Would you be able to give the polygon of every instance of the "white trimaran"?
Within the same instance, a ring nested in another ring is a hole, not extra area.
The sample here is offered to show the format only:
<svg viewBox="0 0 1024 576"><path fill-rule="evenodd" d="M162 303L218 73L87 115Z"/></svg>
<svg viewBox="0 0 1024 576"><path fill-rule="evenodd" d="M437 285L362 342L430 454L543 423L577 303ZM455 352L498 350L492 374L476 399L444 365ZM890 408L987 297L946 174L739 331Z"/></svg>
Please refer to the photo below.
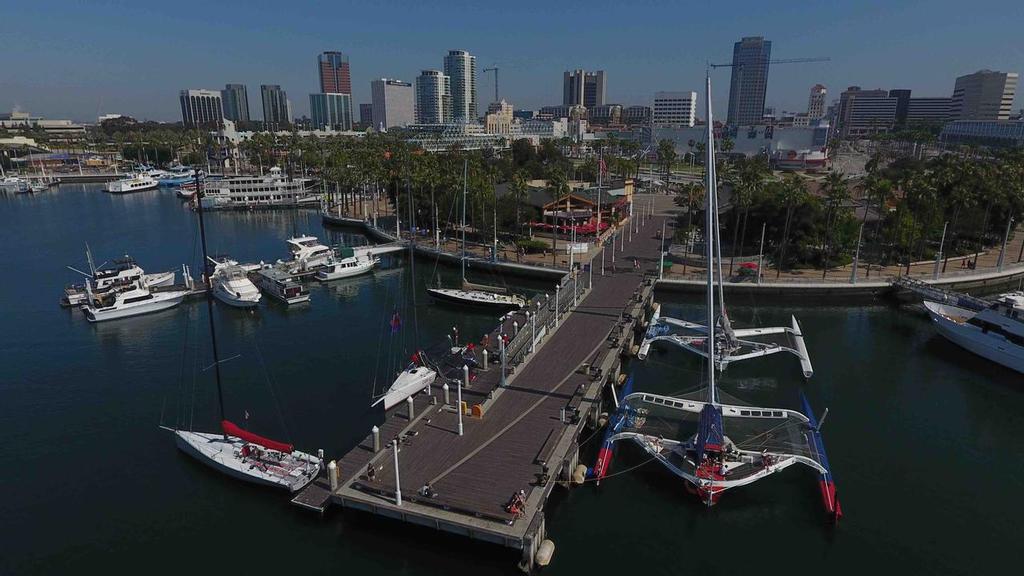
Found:
<svg viewBox="0 0 1024 576"><path fill-rule="evenodd" d="M221 428L221 433L209 433L173 428L167 428L174 432L177 446L184 452L219 471L239 479L263 485L284 488L294 492L304 487L318 476L321 464L317 457L297 450L290 444L266 438L243 429L225 418L222 388L210 282L208 275L205 280L207 285L206 300L218 396L219 416ZM197 209L204 262L209 261L206 245L202 203L203 190L197 173Z"/></svg>
<svg viewBox="0 0 1024 576"><path fill-rule="evenodd" d="M720 317L716 318L714 257L718 234L716 219L717 205L713 123L711 108L711 82L709 69L706 84L707 141L706 150L706 220L707 240L706 335L701 344L692 343L706 359L706 390L683 396L667 396L643 392L628 394L622 400L612 420L615 425L606 441L609 448L618 440L631 439L672 472L685 480L688 488L709 506L716 503L724 490L749 484L795 464L803 464L816 470L821 476L819 484L826 511L836 520L841 514L819 426L806 398L801 394L804 413L796 410L747 406L719 391L714 383L720 364L717 357L721 349L716 333L720 325L727 324L723 308ZM599 466L601 476L607 469ZM721 269L717 279L721 282Z"/></svg>
<svg viewBox="0 0 1024 576"><path fill-rule="evenodd" d="M473 284L466 281L466 206L468 171L468 159L464 163L464 176L462 200L461 229L461 274L462 284L460 288L427 288L428 293L436 299L441 301L473 306L508 309L513 308L519 309L525 306L525 300L520 296L510 293L504 288Z"/></svg>

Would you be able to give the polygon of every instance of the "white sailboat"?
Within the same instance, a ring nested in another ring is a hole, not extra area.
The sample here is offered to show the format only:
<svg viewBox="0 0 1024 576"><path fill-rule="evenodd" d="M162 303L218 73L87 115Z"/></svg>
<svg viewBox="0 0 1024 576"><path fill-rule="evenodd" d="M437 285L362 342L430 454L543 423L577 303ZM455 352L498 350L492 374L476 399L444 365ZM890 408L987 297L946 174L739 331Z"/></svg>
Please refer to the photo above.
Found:
<svg viewBox="0 0 1024 576"><path fill-rule="evenodd" d="M924 304L938 332L952 342L977 355L1024 374L1024 292L1013 292L1000 295L988 308L976 311L946 303L940 303L926 300Z"/></svg>
<svg viewBox="0 0 1024 576"><path fill-rule="evenodd" d="M220 261L209 259L214 266L210 276L210 280L214 297L226 304L234 307L249 308L257 306L261 298L261 293L249 278L247 270L236 261L228 259L224 259Z"/></svg>
<svg viewBox="0 0 1024 576"><path fill-rule="evenodd" d="M461 222L462 234L461 276L462 284L460 288L445 288L439 287L427 289L428 294L439 301L472 306L505 309L520 309L526 305L525 299L521 296L510 293L504 288L472 284L466 281L466 203L468 171L468 159L464 165L464 179Z"/></svg>
<svg viewBox="0 0 1024 576"><path fill-rule="evenodd" d="M320 460L315 456L296 450L293 445L267 438L243 429L225 418L219 359L211 294L213 291L207 280L207 308L219 403L220 433L200 432L175 428L167 428L175 433L175 442L179 449L203 463L230 476L249 482L267 486L283 488L293 492L299 491L318 476L321 466ZM202 202L197 204L204 261L207 261ZM202 198L202 188L196 193Z"/></svg>

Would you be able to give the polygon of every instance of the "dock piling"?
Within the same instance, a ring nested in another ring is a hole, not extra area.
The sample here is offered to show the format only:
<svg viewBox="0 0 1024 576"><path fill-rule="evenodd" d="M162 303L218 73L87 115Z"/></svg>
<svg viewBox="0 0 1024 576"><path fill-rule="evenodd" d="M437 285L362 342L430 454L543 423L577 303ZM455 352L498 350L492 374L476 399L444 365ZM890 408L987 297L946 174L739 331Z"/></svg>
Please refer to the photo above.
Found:
<svg viewBox="0 0 1024 576"><path fill-rule="evenodd" d="M410 396L406 398L406 402L408 410L408 417L409 421L414 420L415 416L414 399Z"/></svg>
<svg viewBox="0 0 1024 576"><path fill-rule="evenodd" d="M463 413L464 409L462 399L462 381L460 381L457 387L457 398L458 420L458 435L462 437L464 433L463 424ZM464 377L468 387L469 373L469 369L468 365L464 365Z"/></svg>
<svg viewBox="0 0 1024 576"><path fill-rule="evenodd" d="M444 403L446 406L450 404L450 399L449 386L447 382L442 385L444 399Z"/></svg>
<svg viewBox="0 0 1024 576"><path fill-rule="evenodd" d="M378 453L381 449L380 434L380 427L374 425L371 430L373 441L373 449L374 453Z"/></svg>
<svg viewBox="0 0 1024 576"><path fill-rule="evenodd" d="M338 472L336 461L332 460L328 465L328 475L330 486L332 491L336 491L339 487Z"/></svg>
<svg viewBox="0 0 1024 576"><path fill-rule="evenodd" d="M394 468L396 492L395 494L397 506L402 506L402 498L399 474L399 458L398 460L399 445L398 438L394 438L392 442L394 459Z"/></svg>

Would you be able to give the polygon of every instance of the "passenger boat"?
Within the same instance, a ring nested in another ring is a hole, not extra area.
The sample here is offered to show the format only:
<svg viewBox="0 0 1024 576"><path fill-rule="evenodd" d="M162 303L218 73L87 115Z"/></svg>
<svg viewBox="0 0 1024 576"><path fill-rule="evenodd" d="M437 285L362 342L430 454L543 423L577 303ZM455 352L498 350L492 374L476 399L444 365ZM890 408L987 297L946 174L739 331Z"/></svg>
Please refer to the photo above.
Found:
<svg viewBox="0 0 1024 576"><path fill-rule="evenodd" d="M253 277L255 284L265 293L289 305L309 301L309 290L298 281L293 273L279 266L266 266L256 271Z"/></svg>
<svg viewBox="0 0 1024 576"><path fill-rule="evenodd" d="M106 188L107 192L120 194L155 189L159 186L159 181L146 174L141 173L130 175L125 178L107 183Z"/></svg>
<svg viewBox="0 0 1024 576"><path fill-rule="evenodd" d="M271 208L289 208L305 206L315 207L319 205L319 196L306 190L310 180L305 178L292 178L285 176L279 168L273 167L268 176L246 176L207 181L204 193L203 209L248 209Z"/></svg>
<svg viewBox="0 0 1024 576"><path fill-rule="evenodd" d="M303 488L317 477L322 466L319 457L297 450L292 444L271 439L241 428L225 417L224 400L220 371L220 364L212 305L212 288L208 283L206 300L217 388L220 426L220 433L199 432L176 427L172 428L164 427L174 433L176 446L183 452L212 468L237 479L261 485L285 489L293 493ZM201 203L197 209L199 214L204 262L208 260L206 252L205 234Z"/></svg>
<svg viewBox="0 0 1024 576"><path fill-rule="evenodd" d="M338 255L316 273L315 278L319 281L324 282L348 278L370 272L381 260L365 252L358 256L352 248L344 247L339 249Z"/></svg>
<svg viewBox="0 0 1024 576"><path fill-rule="evenodd" d="M87 319L91 322L98 322L135 316L164 310L179 305L189 293L189 289L151 289L143 285L140 281L136 281L131 287L121 290L111 290L101 294L91 293L91 283L87 281L88 300L82 307Z"/></svg>
<svg viewBox="0 0 1024 576"><path fill-rule="evenodd" d="M291 260L282 263L293 273L312 272L331 263L334 259L334 253L331 248L320 243L317 237L308 235L290 238L286 241L292 256Z"/></svg>
<svg viewBox="0 0 1024 576"><path fill-rule="evenodd" d="M214 297L224 303L234 307L249 308L257 306L261 298L261 293L248 276L247 270L236 261L228 259L218 261L210 259L214 267L210 276L210 282Z"/></svg>
<svg viewBox="0 0 1024 576"><path fill-rule="evenodd" d="M1018 372L1024 373L1024 292L1013 292L1000 295L989 307L978 311L947 304L925 300L924 304L938 332L943 336L954 343L977 355Z"/></svg>

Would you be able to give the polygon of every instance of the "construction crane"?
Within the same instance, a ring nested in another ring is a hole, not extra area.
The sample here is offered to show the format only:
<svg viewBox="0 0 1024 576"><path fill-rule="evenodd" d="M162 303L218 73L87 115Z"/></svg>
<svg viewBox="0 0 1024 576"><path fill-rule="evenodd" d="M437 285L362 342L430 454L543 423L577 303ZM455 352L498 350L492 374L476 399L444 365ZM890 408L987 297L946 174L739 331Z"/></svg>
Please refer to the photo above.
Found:
<svg viewBox="0 0 1024 576"><path fill-rule="evenodd" d="M484 74L494 71L494 87L495 97L494 102L499 102L499 91L498 76L499 68L497 66L489 68L485 68L483 71Z"/></svg>
<svg viewBox="0 0 1024 576"><path fill-rule="evenodd" d="M782 59L762 61L753 63L754 64L769 64L767 65L778 64L805 63L818 62L825 62L830 61L830 57L815 57L811 58L802 58ZM736 64L730 63L723 63L719 64L708 64L712 68L732 67Z"/></svg>

